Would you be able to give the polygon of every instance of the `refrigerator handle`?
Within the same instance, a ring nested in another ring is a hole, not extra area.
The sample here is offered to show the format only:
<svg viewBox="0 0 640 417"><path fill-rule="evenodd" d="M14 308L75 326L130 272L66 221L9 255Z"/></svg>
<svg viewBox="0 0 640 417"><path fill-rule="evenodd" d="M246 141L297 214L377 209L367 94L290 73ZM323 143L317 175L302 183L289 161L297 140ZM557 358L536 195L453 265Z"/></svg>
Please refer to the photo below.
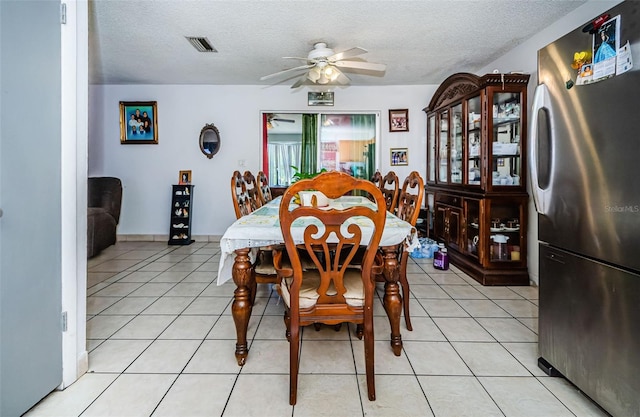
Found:
<svg viewBox="0 0 640 417"><path fill-rule="evenodd" d="M534 95L532 107L532 121L530 127L530 131L528 147L529 171L531 180L532 194L537 213L546 214L549 206L553 182L553 152L550 153L551 160L549 164L549 179L546 188L541 187L538 169L538 145L540 140L539 125L539 116L540 110L546 110L547 117L545 119L549 125L547 126L549 145L553 144L553 132L551 128L553 125L553 115L550 109L551 102L547 86L544 84L539 84L536 88Z"/></svg>

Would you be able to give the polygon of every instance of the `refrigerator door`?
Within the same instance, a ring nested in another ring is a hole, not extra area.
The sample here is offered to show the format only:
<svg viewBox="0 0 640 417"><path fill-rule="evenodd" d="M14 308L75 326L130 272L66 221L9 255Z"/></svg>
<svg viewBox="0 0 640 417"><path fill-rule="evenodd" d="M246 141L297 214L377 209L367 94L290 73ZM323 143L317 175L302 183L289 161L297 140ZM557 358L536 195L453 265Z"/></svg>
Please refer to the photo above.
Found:
<svg viewBox="0 0 640 417"><path fill-rule="evenodd" d="M539 355L611 414L617 416L640 416L640 374L638 370L640 362L640 333L637 329L640 322L640 275L630 273L563 251L540 244L539 325Z"/></svg>
<svg viewBox="0 0 640 417"><path fill-rule="evenodd" d="M630 40L637 67L626 73L595 83L568 88L567 81L575 82L577 71L571 68L574 52L590 50L593 37L579 28L539 51L538 77L540 84L535 96L530 147L532 183L533 194L539 211L539 237L541 241L640 272L640 257L637 249L640 245L640 155L637 150L640 133L640 45L640 3L624 2L610 11L611 16L620 15L620 45Z"/></svg>

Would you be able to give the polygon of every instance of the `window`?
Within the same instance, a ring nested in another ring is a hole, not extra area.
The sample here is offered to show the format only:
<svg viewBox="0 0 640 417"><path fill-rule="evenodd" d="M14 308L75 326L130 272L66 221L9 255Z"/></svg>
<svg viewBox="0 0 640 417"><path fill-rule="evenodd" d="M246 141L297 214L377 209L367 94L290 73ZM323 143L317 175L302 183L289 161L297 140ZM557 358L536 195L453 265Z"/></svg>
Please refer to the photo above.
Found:
<svg viewBox="0 0 640 417"><path fill-rule="evenodd" d="M379 113L319 113L315 114L285 113L263 113L263 168L268 167L266 171L272 186L289 186L294 171L292 166L304 169L306 163L312 166L311 170L337 170L348 173L358 178L371 178L377 166L376 149L379 136ZM306 125L307 131L303 134Z"/></svg>

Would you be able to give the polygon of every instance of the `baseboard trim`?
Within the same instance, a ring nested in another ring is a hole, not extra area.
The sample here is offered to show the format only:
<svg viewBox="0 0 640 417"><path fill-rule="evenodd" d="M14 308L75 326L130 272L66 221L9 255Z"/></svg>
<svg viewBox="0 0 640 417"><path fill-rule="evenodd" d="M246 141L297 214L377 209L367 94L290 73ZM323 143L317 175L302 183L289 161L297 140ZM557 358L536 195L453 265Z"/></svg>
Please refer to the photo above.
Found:
<svg viewBox="0 0 640 417"><path fill-rule="evenodd" d="M162 234L160 235L132 234L117 234L117 241L121 242L130 241L152 241L167 242L169 239L169 235ZM197 242L219 243L222 236L218 235L195 235L191 238Z"/></svg>

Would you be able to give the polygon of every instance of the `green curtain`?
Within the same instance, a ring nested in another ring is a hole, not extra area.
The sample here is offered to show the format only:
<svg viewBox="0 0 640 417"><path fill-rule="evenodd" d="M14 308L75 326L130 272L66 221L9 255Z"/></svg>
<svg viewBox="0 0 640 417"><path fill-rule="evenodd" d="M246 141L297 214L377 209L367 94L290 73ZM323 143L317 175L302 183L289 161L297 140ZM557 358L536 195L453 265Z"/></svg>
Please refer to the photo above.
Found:
<svg viewBox="0 0 640 417"><path fill-rule="evenodd" d="M300 169L300 173L313 173L317 171L318 144L317 131L317 122L318 118L316 114L302 114L302 143Z"/></svg>
<svg viewBox="0 0 640 417"><path fill-rule="evenodd" d="M365 174L365 178L370 180L373 176L375 172L375 143L367 145L367 154L365 168L366 170Z"/></svg>
<svg viewBox="0 0 640 417"><path fill-rule="evenodd" d="M371 140L374 142L367 145L364 157L365 161L365 171L363 174L363 178L367 179L371 179L375 171L375 143L376 121L376 114L353 114L351 117L351 124L353 127L363 131L368 131L373 132Z"/></svg>

